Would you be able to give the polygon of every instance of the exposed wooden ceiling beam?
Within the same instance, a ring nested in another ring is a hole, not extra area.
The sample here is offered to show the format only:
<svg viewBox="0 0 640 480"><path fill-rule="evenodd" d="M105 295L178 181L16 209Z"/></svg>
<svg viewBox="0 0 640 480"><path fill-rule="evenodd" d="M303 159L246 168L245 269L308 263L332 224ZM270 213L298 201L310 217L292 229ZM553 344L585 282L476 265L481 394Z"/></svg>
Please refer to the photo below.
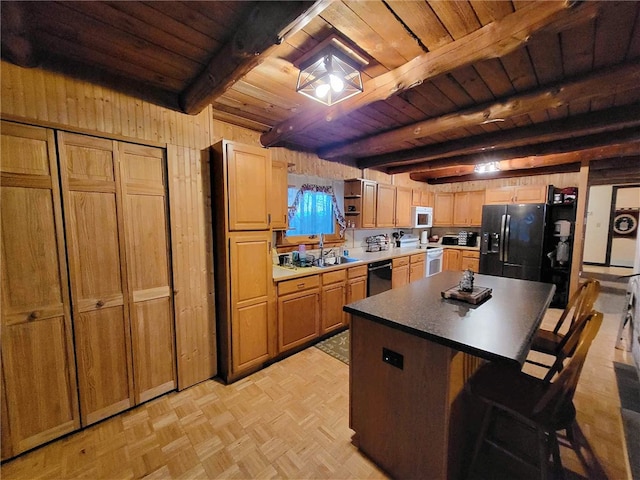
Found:
<svg viewBox="0 0 640 480"><path fill-rule="evenodd" d="M603 69L592 74L551 86L514 96L492 104L475 107L419 122L357 141L352 142L347 145L318 152L319 156L326 159L356 156L361 157L377 153L390 146L457 129L481 125L485 123L563 106L571 101L588 100L636 88L640 82L640 62L636 61L613 68ZM362 165L369 165L369 161L363 161Z"/></svg>
<svg viewBox="0 0 640 480"><path fill-rule="evenodd" d="M24 2L3 2L2 7L0 10L2 27L1 32L1 41L2 57L19 66L27 68L31 68L39 65L39 59L36 50L33 45L30 32L30 22L28 18L28 14Z"/></svg>
<svg viewBox="0 0 640 480"><path fill-rule="evenodd" d="M604 148L617 145L634 143L640 140L640 129L632 127L614 132L606 132L587 136L570 138L548 142L477 153L468 155L454 156L413 164L387 167L384 171L389 174L397 174L415 171L422 171L458 165L472 165L492 161L501 161L528 156L557 154L594 148Z"/></svg>
<svg viewBox="0 0 640 480"><path fill-rule="evenodd" d="M519 147L478 154L452 157L439 159L412 165L404 165L385 169L386 174L396 174L421 171L433 171L438 169L463 165L472 165L492 161L503 161L525 157L536 158L543 156L549 156L558 157L562 154L569 154L582 155L585 151L594 149L602 152L613 151L623 146L635 154L634 148L640 147L640 129L630 128L616 132L608 132L594 135ZM604 155L615 156L605 153Z"/></svg>
<svg viewBox="0 0 640 480"><path fill-rule="evenodd" d="M261 143L265 146L272 146L282 142L291 136L306 130L318 123L334 121L352 112L377 101L387 99L439 75L482 60L501 57L525 44L531 36L539 30L552 28L552 24L559 22L565 25L568 17L574 16L591 18L597 14L597 6L593 1L569 11L569 2L533 2L500 20L490 23L458 40L449 43L438 49L419 56L397 68L366 82L363 93L329 108L317 108L304 112L282 122L261 136Z"/></svg>
<svg viewBox="0 0 640 480"><path fill-rule="evenodd" d="M500 172L480 174L473 174L474 164L457 164L421 171L410 172L410 178L417 181L440 181L444 179L448 181L455 177L457 181L470 181L469 175L473 176L472 180L495 178L506 178L510 176L522 176L539 174L540 169L557 167L564 165L578 165L583 161L600 161L604 159L619 159L628 157L637 158L640 147L640 140L600 147L585 148L581 150L555 154L529 156L500 161ZM463 176L466 180L460 180Z"/></svg>
<svg viewBox="0 0 640 480"><path fill-rule="evenodd" d="M422 178L417 174L413 174L409 177L415 181L422 181L431 184L438 184L453 183L482 180L521 177L525 176L546 175L579 171L580 167L580 163L572 163L553 166L535 168L523 170L516 170L504 171L487 174L477 174L472 172L465 175L456 175L448 177L430 178Z"/></svg>
<svg viewBox="0 0 640 480"><path fill-rule="evenodd" d="M561 139L594 134L622 129L640 125L640 104L634 104L630 106L618 107L577 116L555 120L526 127L515 128L508 130L435 144L402 151L358 159L357 164L359 168L372 168L384 166L394 166L407 165L408 169L413 164L422 163L441 158L487 152L507 148L539 143L543 143Z"/></svg>
<svg viewBox="0 0 640 480"><path fill-rule="evenodd" d="M329 2L321 0L319 2L305 1L269 1L257 2L247 19L238 29L231 40L213 57L205 69L185 90L180 97L180 104L183 111L189 114L197 114L260 62L260 56L280 42L284 36L295 30L297 24L310 21L306 12L312 11L315 16L321 11L317 4L326 6Z"/></svg>

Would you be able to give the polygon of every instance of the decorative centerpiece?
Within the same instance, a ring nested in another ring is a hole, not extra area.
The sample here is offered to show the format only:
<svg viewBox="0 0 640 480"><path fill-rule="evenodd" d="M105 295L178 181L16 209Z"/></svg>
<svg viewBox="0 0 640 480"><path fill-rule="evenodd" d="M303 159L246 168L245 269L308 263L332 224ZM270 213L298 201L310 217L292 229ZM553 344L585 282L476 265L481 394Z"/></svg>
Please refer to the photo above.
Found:
<svg viewBox="0 0 640 480"><path fill-rule="evenodd" d="M491 296L492 289L490 288L479 286L474 286L474 272L468 269L463 272L461 279L458 284L446 290L441 292L441 296L446 299L451 299L460 300L475 305L482 302Z"/></svg>
<svg viewBox="0 0 640 480"><path fill-rule="evenodd" d="M463 272L463 274L459 284L459 289L461 292L465 292L469 293L473 291L474 277L474 271L468 269Z"/></svg>

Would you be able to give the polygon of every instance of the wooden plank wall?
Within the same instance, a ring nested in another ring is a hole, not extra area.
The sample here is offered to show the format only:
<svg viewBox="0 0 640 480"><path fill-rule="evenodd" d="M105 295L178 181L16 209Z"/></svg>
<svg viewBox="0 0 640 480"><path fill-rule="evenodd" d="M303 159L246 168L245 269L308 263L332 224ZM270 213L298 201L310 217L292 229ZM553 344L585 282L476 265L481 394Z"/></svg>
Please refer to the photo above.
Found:
<svg viewBox="0 0 640 480"><path fill-rule="evenodd" d="M1 61L2 118L132 142L167 147L171 219L172 253L175 299L179 389L183 389L216 374L216 350L210 200L208 160L208 147L222 138L258 146L260 133L213 119L213 113L210 107L197 116L184 115L111 90L40 69L26 69ZM408 174L392 176L373 170L361 170L353 166L323 160L314 155L276 147L271 149L273 158L287 161L290 165L289 172L335 179L362 178L432 191L463 191L518 184L551 184L559 186L578 185L578 173L448 184L432 186L410 180Z"/></svg>
<svg viewBox="0 0 640 480"><path fill-rule="evenodd" d="M64 129L131 142L167 147L168 176L171 217L172 257L175 296L177 361L179 388L182 389L216 375L216 353L211 226L208 160L208 148L211 144L211 110L207 109L197 116L184 115L111 90L40 69L26 69L1 61L1 113L3 118L26 123Z"/></svg>

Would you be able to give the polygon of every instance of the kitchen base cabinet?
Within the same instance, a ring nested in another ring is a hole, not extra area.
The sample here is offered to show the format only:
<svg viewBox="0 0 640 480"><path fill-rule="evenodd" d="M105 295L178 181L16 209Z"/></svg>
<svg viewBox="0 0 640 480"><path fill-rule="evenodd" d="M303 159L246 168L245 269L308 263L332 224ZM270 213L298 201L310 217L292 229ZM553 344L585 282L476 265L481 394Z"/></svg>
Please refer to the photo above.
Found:
<svg viewBox="0 0 640 480"><path fill-rule="evenodd" d="M461 269L463 271L468 269L476 273L480 272L479 271L479 251L462 250Z"/></svg>
<svg viewBox="0 0 640 480"><path fill-rule="evenodd" d="M80 417L76 378L75 355L72 336L72 322L59 183L54 134L52 130L2 122L2 145L0 169L1 235L1 281L2 303L0 314L2 332L1 425L2 460L6 459L80 428Z"/></svg>
<svg viewBox="0 0 640 480"><path fill-rule="evenodd" d="M366 265L361 265L348 268L347 275L348 279L347 296L346 304L351 303L366 298L367 294L367 279L368 269Z"/></svg>
<svg viewBox="0 0 640 480"><path fill-rule="evenodd" d="M410 256L405 256L403 257L397 257L392 259L392 289L401 287L408 284L410 280L410 270L409 272Z"/></svg>
<svg viewBox="0 0 640 480"><path fill-rule="evenodd" d="M425 256L424 252L419 254L415 254L410 256L410 264L409 281L410 283L421 279L425 277Z"/></svg>
<svg viewBox="0 0 640 480"><path fill-rule="evenodd" d="M347 272L345 268L322 274L322 296L321 327L320 334L322 335L336 329L340 328L346 324L346 314L343 310L346 300L346 293L347 289L346 280Z"/></svg>
<svg viewBox="0 0 640 480"><path fill-rule="evenodd" d="M278 353L282 353L310 341L319 336L320 328L321 294L319 274L306 277L284 281L278 283Z"/></svg>
<svg viewBox="0 0 640 480"><path fill-rule="evenodd" d="M445 248L443 251L443 270L461 271L462 257L461 250L453 249L449 248Z"/></svg>
<svg viewBox="0 0 640 480"><path fill-rule="evenodd" d="M232 310L231 320L232 376L261 365L272 357L274 353L270 339L272 335L272 289L271 232L235 232L229 235L229 254L231 269L231 283L230 302Z"/></svg>

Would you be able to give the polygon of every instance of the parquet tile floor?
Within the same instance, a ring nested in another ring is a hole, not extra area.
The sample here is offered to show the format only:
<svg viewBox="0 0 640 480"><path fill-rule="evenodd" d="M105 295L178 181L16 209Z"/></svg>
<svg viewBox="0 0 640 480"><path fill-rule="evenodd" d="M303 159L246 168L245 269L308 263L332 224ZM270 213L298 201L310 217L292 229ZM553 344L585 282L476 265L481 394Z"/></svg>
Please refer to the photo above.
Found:
<svg viewBox="0 0 640 480"><path fill-rule="evenodd" d="M352 433L348 426L348 366L316 348L309 348L227 387L212 379L180 392L171 393L76 433L27 453L1 466L2 480L51 479L90 479L269 478L319 478L342 479L387 478L384 473L357 451L350 441ZM562 458L571 478L595 478L593 474L612 479L628 479L622 428L613 361L631 362L626 353L613 349L620 316L607 313L603 327L592 348L576 396L579 424L597 460L598 469L587 471L575 454L562 447ZM560 311L550 310L544 322L552 325Z"/></svg>

